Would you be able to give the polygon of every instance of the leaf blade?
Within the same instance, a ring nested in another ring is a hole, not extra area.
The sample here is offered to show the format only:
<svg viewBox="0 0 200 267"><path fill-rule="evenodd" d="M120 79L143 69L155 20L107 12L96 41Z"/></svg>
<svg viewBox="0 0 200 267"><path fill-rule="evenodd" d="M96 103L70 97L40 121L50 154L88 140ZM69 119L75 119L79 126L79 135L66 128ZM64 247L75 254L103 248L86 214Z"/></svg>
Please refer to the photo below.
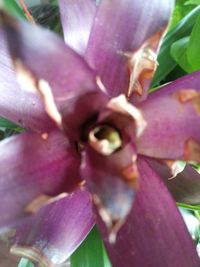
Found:
<svg viewBox="0 0 200 267"><path fill-rule="evenodd" d="M73 254L71 257L71 267L111 267L107 254L103 245L103 243L97 230L95 226L88 236L79 247Z"/></svg>

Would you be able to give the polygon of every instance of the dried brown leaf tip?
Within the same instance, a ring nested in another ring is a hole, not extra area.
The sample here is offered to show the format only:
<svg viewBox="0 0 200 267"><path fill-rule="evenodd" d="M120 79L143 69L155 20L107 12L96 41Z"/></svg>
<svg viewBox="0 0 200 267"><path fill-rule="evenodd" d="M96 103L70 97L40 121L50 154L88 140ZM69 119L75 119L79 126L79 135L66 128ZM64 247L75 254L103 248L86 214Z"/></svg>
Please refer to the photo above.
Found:
<svg viewBox="0 0 200 267"><path fill-rule="evenodd" d="M125 53L128 57L129 58L128 63L128 67L130 75L130 80L128 92L128 97L129 97L133 94L143 95L148 87L151 80L155 72L158 65L157 60L157 52L160 40L165 30L161 30L148 39L136 52L132 53Z"/></svg>
<svg viewBox="0 0 200 267"><path fill-rule="evenodd" d="M197 90L193 89L182 89L172 94L175 99L176 99L181 103L186 103L190 102L197 113L199 116L200 114L200 94Z"/></svg>
<svg viewBox="0 0 200 267"><path fill-rule="evenodd" d="M68 193L62 193L54 197L49 195L44 194L40 195L31 201L25 208L25 212L27 213L34 214L42 207L49 204L59 200L68 196Z"/></svg>
<svg viewBox="0 0 200 267"><path fill-rule="evenodd" d="M51 198L51 196L45 195L41 195L37 197L26 206L25 211L26 213L30 213L34 214L35 213L43 206L48 203Z"/></svg>
<svg viewBox="0 0 200 267"><path fill-rule="evenodd" d="M124 223L125 222L125 218L116 219L112 218L111 214L108 211L104 206L101 200L98 195L94 194L93 195L93 201L95 205L96 205L100 216L102 220L103 220L107 227L109 243L113 244L116 242L117 234L120 229Z"/></svg>
<svg viewBox="0 0 200 267"><path fill-rule="evenodd" d="M137 165L136 163L133 163L131 164L122 170L122 175L123 179L127 182L129 186L135 190L137 190L139 186L139 174L138 170Z"/></svg>
<svg viewBox="0 0 200 267"><path fill-rule="evenodd" d="M5 28L16 28L18 27L18 23L16 19L15 19L6 12L4 10L0 9L0 27Z"/></svg>
<svg viewBox="0 0 200 267"><path fill-rule="evenodd" d="M174 178L180 173L183 171L186 165L186 163L182 161L174 160L161 160L161 162L165 164L169 169L171 176L168 177L168 180L170 180Z"/></svg>
<svg viewBox="0 0 200 267"><path fill-rule="evenodd" d="M62 124L62 120L61 115L56 105L52 91L52 89L47 81L43 79L37 79L27 67L18 59L13 59L13 63L15 68L18 80L23 89L39 95L38 96L42 99L46 111L50 118L56 123L59 128L61 128Z"/></svg>
<svg viewBox="0 0 200 267"><path fill-rule="evenodd" d="M185 144L184 153L183 159L186 161L189 161L200 162L200 143L195 140L191 138L187 140Z"/></svg>

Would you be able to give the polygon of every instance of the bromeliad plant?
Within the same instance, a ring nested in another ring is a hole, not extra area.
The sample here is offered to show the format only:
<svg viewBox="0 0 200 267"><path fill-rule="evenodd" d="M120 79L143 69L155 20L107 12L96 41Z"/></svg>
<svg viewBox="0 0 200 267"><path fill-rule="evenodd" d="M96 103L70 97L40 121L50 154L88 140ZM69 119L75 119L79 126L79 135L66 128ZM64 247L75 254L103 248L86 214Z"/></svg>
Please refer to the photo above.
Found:
<svg viewBox="0 0 200 267"><path fill-rule="evenodd" d="M52 32L26 22L17 20L2 12L0 19L0 115L26 128L27 132L1 141L0 173L1 211L0 225L5 238L11 243L11 253L29 258L43 266L61 266L87 235L96 222L100 231L113 267L149 266L196 267L200 266L195 247L168 189L172 192L176 200L196 204L200 202L199 191L199 174L187 164L182 172L173 171L177 160L200 162L200 76L198 71L169 84L148 96L148 88L157 66L156 55L161 37L165 31L173 6L173 0L161 1L103 0L97 5L91 0L64 0L59 1L65 43ZM196 194L187 186L189 178Z"/></svg>

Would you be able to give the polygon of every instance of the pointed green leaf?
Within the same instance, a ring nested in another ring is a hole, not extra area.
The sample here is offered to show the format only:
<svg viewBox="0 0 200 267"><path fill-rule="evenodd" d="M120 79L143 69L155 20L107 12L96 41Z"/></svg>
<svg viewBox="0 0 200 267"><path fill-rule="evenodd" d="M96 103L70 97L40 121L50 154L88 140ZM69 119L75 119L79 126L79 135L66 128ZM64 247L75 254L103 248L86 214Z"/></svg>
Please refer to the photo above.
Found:
<svg viewBox="0 0 200 267"><path fill-rule="evenodd" d="M185 37L175 42L171 47L171 55L176 62L180 65L182 69L189 73L193 71L191 66L188 61L187 54L187 49L189 41L189 37Z"/></svg>
<svg viewBox="0 0 200 267"><path fill-rule="evenodd" d="M3 6L8 12L14 16L21 18L25 18L25 15L23 11L20 7L15 0L3 0Z"/></svg>
<svg viewBox="0 0 200 267"><path fill-rule="evenodd" d="M200 5L200 0L190 0L186 2L185 1L185 5Z"/></svg>
<svg viewBox="0 0 200 267"><path fill-rule="evenodd" d="M7 128L7 129L11 129L15 130L19 128L15 123L9 121L4 118L0 117L0 127Z"/></svg>
<svg viewBox="0 0 200 267"><path fill-rule="evenodd" d="M188 60L194 71L200 69L200 33L200 15L199 15L194 26L191 34L189 43L187 51Z"/></svg>
<svg viewBox="0 0 200 267"><path fill-rule="evenodd" d="M194 9L185 17L177 24L177 26L167 33L163 41L158 58L159 66L157 70L152 83L153 87L157 86L177 65L176 61L174 60L170 54L171 46L173 43L179 40L184 37L189 36L195 23L197 18L200 13L200 6L199 6Z"/></svg>
<svg viewBox="0 0 200 267"><path fill-rule="evenodd" d="M170 26L171 28L173 27L185 16L194 8L192 5L185 5L185 1L187 0L176 0L176 2L172 18Z"/></svg>
<svg viewBox="0 0 200 267"><path fill-rule="evenodd" d="M18 266L19 267L34 267L34 264L30 261L28 259L22 258L19 263Z"/></svg>
<svg viewBox="0 0 200 267"><path fill-rule="evenodd" d="M200 205L191 205L183 203L181 203L177 202L178 207L193 211L200 211Z"/></svg>
<svg viewBox="0 0 200 267"><path fill-rule="evenodd" d="M73 254L71 257L71 267L111 267L109 260L102 241L96 227L94 227L91 231L90 233L80 246Z"/></svg>

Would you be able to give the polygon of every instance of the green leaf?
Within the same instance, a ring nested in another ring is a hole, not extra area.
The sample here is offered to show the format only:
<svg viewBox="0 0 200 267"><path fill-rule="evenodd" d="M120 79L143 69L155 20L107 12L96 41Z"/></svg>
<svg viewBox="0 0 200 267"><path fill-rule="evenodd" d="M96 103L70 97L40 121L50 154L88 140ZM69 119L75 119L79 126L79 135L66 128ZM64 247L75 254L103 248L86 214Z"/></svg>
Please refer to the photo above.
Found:
<svg viewBox="0 0 200 267"><path fill-rule="evenodd" d="M2 127L10 129L14 129L19 128L15 123L9 121L4 118L0 117L0 127Z"/></svg>
<svg viewBox="0 0 200 267"><path fill-rule="evenodd" d="M3 130L10 130L16 132L22 132L25 130L14 123L2 117L0 117L0 129Z"/></svg>
<svg viewBox="0 0 200 267"><path fill-rule="evenodd" d="M189 5L185 5L185 1L187 0L176 0L175 8L174 9L171 22L170 26L171 28L173 27L184 17L193 9L193 6Z"/></svg>
<svg viewBox="0 0 200 267"><path fill-rule="evenodd" d="M12 122L9 121L4 118L0 117L0 141L14 134L19 133L24 131L26 129L21 128Z"/></svg>
<svg viewBox="0 0 200 267"><path fill-rule="evenodd" d="M195 23L197 18L200 13L200 6L199 6L194 9L185 17L177 24L177 26L167 33L165 37L161 46L160 52L158 57L158 61L159 65L153 80L152 85L153 87L158 86L161 81L174 69L177 65L176 61L173 59L170 53L171 47L172 44L177 41L184 37L189 36Z"/></svg>
<svg viewBox="0 0 200 267"><path fill-rule="evenodd" d="M28 259L22 258L19 263L18 266L19 267L34 267L34 264L30 261Z"/></svg>
<svg viewBox="0 0 200 267"><path fill-rule="evenodd" d="M187 37L185 37L175 42L171 47L171 55L176 62L180 65L182 69L186 71L188 73L192 72L193 70L189 62L188 63L187 53L187 49L189 42L189 36Z"/></svg>
<svg viewBox="0 0 200 267"><path fill-rule="evenodd" d="M3 0L3 5L6 10L11 14L14 16L21 18L26 18L24 13L23 11L20 7L15 0Z"/></svg>
<svg viewBox="0 0 200 267"><path fill-rule="evenodd" d="M181 203L177 202L177 205L182 208L193 211L200 211L200 205L191 205L183 203Z"/></svg>
<svg viewBox="0 0 200 267"><path fill-rule="evenodd" d="M35 21L35 22L60 34L62 33L62 29L61 24L59 17L59 9L57 5L49 3L43 3L45 4L41 4L35 5L29 8L29 10Z"/></svg>
<svg viewBox="0 0 200 267"><path fill-rule="evenodd" d="M96 227L94 227L91 231L87 237L75 252L72 254L71 259L71 267L111 267L111 266L102 241Z"/></svg>
<svg viewBox="0 0 200 267"><path fill-rule="evenodd" d="M186 2L185 1L185 5L200 5L200 0L190 0Z"/></svg>
<svg viewBox="0 0 200 267"><path fill-rule="evenodd" d="M200 69L200 15L199 15L194 26L191 34L190 39L188 46L187 53L188 60L193 69L193 71Z"/></svg>

